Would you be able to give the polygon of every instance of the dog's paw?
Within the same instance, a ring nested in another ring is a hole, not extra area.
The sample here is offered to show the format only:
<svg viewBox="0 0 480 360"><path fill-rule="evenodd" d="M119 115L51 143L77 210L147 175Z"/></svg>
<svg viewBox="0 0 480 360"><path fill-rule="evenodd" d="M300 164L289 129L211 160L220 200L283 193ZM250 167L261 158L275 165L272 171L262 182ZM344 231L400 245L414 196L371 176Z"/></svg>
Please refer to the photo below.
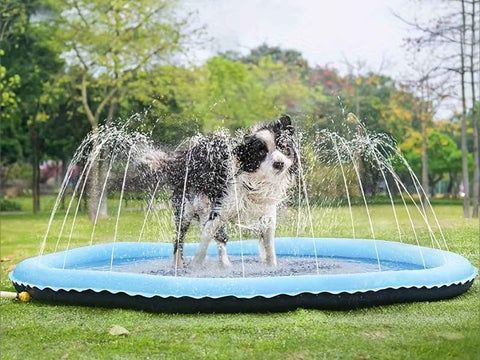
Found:
<svg viewBox="0 0 480 360"><path fill-rule="evenodd" d="M205 267L206 258L202 256L195 256L192 260L189 265L190 266L194 269L199 269Z"/></svg>
<svg viewBox="0 0 480 360"><path fill-rule="evenodd" d="M277 262L276 258L268 258L268 257L262 261L267 267L272 268L276 268L277 266Z"/></svg>
<svg viewBox="0 0 480 360"><path fill-rule="evenodd" d="M185 264L185 261L180 251L178 251L174 253L173 262L173 266L176 268L183 268Z"/></svg>
<svg viewBox="0 0 480 360"><path fill-rule="evenodd" d="M227 258L220 258L219 261L219 265L220 269L224 270L228 270L232 268L232 265L229 259Z"/></svg>
<svg viewBox="0 0 480 360"><path fill-rule="evenodd" d="M183 268L185 265L185 260L182 258L177 258L179 259L174 259L173 262L173 266L177 268Z"/></svg>

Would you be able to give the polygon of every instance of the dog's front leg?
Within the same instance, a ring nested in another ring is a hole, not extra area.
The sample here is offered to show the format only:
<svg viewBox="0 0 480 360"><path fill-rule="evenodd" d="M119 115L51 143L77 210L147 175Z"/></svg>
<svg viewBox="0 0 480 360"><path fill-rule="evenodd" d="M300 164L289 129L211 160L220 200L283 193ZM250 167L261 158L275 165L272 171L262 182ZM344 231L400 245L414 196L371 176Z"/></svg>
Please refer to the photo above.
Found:
<svg viewBox="0 0 480 360"><path fill-rule="evenodd" d="M221 268L227 269L231 267L231 264L227 254L226 245L228 238L224 224L223 226L220 226L216 234L215 235L215 239L217 243L218 250L219 264Z"/></svg>
<svg viewBox="0 0 480 360"><path fill-rule="evenodd" d="M214 236L218 230L221 224L220 218L216 217L215 219L209 220L205 223L201 232L200 238L200 242L198 250L192 261L192 265L196 267L204 264L209 244L211 240Z"/></svg>
<svg viewBox="0 0 480 360"><path fill-rule="evenodd" d="M263 230L261 234L261 238L259 244L259 249L260 257L261 261L265 262L269 266L276 267L277 263L275 249L275 245L274 241L276 224L276 209L272 209L274 210L268 215L264 217L263 222Z"/></svg>

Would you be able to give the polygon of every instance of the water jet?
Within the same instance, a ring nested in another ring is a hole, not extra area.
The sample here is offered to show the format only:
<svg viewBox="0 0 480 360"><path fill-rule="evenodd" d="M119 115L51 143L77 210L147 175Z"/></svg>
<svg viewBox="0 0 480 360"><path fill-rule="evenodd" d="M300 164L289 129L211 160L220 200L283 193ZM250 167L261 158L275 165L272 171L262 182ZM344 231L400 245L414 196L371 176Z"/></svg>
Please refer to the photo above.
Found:
<svg viewBox="0 0 480 360"><path fill-rule="evenodd" d="M478 271L464 257L449 251L446 239L432 206L419 200L425 194L415 174L396 147L384 138L365 129L344 135L334 131L322 131L307 145L297 140L299 168L291 203L284 208L283 224L276 232L292 236L275 238L278 268L268 268L259 262L257 242L243 239L250 235L240 222L231 226L238 240L229 242L227 248L232 260L232 268L228 270L216 268L216 250L212 244L208 249L209 261L206 268L194 270L188 263L199 245L192 241L185 243L186 267L179 268L173 256L173 243L166 240L172 236L171 211L161 194L160 180L146 173L139 161L153 144L145 134L129 133L123 128L102 128L83 142L73 159L71 167L81 163L83 169L75 186L64 215L58 218L60 200L67 194L70 172L66 175L43 237L38 256L22 261L9 276L18 292L26 291L36 300L99 306L115 306L165 312L199 312L282 311L298 308L347 309L401 302L441 300L460 295L470 288ZM105 170L98 192L101 198L118 194L118 203L109 233L105 230L108 221L98 219L98 208L86 244L80 244L74 236L81 198L86 195L87 181L101 156ZM362 177L362 166L368 162L383 182L391 211L394 236L378 231ZM142 182L145 207L138 219L121 221L128 214L122 207L124 196L128 191L129 176ZM344 202L335 213L329 205L331 189L317 191L314 202L315 181L320 181L319 189L327 182L333 183L332 177L322 175L319 180L315 178L317 164L337 174ZM397 157L405 169L411 185L405 184L393 165L391 157ZM350 230L350 237L332 231L344 222ZM399 216L402 212L407 220L404 225ZM56 225L59 236L51 237ZM117 177L117 188L109 186ZM162 238L162 242L148 242ZM353 203L355 195L359 205ZM184 177L188 177L188 165Z"/></svg>

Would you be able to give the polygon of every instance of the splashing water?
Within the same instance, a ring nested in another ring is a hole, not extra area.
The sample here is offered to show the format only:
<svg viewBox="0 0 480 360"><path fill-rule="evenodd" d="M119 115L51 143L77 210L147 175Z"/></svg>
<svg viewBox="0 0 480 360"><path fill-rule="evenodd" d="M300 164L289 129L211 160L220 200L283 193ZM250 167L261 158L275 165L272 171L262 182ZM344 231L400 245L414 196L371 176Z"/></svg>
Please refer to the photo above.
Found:
<svg viewBox="0 0 480 360"><path fill-rule="evenodd" d="M420 199L426 195L417 177L390 137L372 132L353 116L348 115L335 130L323 129L314 134L300 134L295 142L295 153L298 163L298 174L292 181L289 200L284 202L280 209L276 236L289 236L370 238L375 249L376 263L368 271L390 270L391 264L380 260L376 243L377 238L416 244L424 268L426 268L421 246L428 246L448 250L446 240L430 201L425 206ZM175 225L172 207L169 201L170 191L162 181L162 174L154 174L145 162L145 158L158 149L150 134L128 131L129 120L122 127L104 126L87 136L77 150L68 168L52 210L39 250L40 256L49 251L69 250L74 247L102 242L132 241L164 241L178 244L182 218L180 213L180 223ZM106 271L137 271L162 275L185 276L209 276L218 271L223 276L265 276L293 274L351 272L346 264L336 264L315 254L312 258L280 259L276 270L264 270L254 259L242 256L231 259L233 265L230 270L220 270L207 264L207 270L192 274L188 267L180 269L177 258L167 266L165 259L159 259L159 264L150 263L141 265L117 263L113 245L110 264ZM230 155L226 167L234 184L236 212L235 221L227 225L227 232L234 235L230 241L242 241L247 236L257 236L251 224L243 224L235 179L235 156L232 150L237 140L233 135L229 148ZM371 207L379 183L383 187L396 229L393 236L389 226L382 228L376 221L376 210ZM186 186L190 166L198 166L188 160L185 171L177 176L184 184L181 211L185 210ZM104 218L100 215L102 205L106 200L116 208L115 216ZM84 199L95 206L91 223L80 207ZM179 145L177 149L188 150L202 135L198 135ZM197 228L187 234L186 242L198 241L199 232ZM68 252L64 252L64 268L68 266ZM142 115L136 114L132 120L141 121ZM215 144L211 144L210 154L216 152ZM64 200L68 200L66 209L60 208ZM78 176L74 177L74 170L79 168ZM358 268L351 264L355 273Z"/></svg>

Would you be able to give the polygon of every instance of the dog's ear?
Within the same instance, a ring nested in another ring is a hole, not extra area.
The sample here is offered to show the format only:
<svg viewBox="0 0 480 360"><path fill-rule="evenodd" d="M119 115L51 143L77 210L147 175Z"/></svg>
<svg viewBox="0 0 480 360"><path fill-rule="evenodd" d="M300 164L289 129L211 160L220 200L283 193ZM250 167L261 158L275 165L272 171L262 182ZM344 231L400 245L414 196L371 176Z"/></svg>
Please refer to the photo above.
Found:
<svg viewBox="0 0 480 360"><path fill-rule="evenodd" d="M286 128L292 125L291 117L289 115L285 114L283 114L278 120L281 125L283 129L288 129Z"/></svg>
<svg viewBox="0 0 480 360"><path fill-rule="evenodd" d="M253 136L251 135L245 135L242 142L236 146L233 150L234 155L236 156L238 160L242 163L246 162L247 159L250 151L249 146L252 142L253 140Z"/></svg>
<svg viewBox="0 0 480 360"><path fill-rule="evenodd" d="M292 121L290 116L286 114L282 114L279 119L274 122L273 127L273 131L277 133L282 132L286 132L290 135L293 135L295 131L294 132L294 128L292 125Z"/></svg>

